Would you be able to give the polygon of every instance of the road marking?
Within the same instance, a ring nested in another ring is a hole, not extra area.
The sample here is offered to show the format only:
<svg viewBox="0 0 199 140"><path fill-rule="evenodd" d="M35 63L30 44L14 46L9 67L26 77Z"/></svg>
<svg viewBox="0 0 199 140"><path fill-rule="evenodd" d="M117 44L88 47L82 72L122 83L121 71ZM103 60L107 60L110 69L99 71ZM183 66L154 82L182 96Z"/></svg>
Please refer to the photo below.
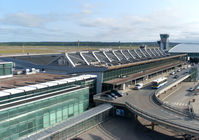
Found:
<svg viewBox="0 0 199 140"><path fill-rule="evenodd" d="M180 88L178 88L172 92L168 95L162 99L163 101L170 96Z"/></svg>

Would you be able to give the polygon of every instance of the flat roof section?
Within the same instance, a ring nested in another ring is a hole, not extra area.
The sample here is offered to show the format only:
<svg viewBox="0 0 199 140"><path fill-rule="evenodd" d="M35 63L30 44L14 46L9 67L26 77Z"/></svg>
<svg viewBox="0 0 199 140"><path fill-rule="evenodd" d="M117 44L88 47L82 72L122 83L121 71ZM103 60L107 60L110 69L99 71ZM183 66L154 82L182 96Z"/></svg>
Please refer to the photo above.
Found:
<svg viewBox="0 0 199 140"><path fill-rule="evenodd" d="M22 91L31 90L30 88L32 87L33 88L39 89L51 86L59 85L60 84L64 84L81 80L83 80L91 78L95 78L98 76L94 75L85 74L83 75L61 75L42 73L36 73L38 74L24 75L14 75L14 77L8 78L0 81L0 91L4 90L8 90L10 93L12 89L17 91L12 91L13 93L18 91L18 90Z"/></svg>
<svg viewBox="0 0 199 140"><path fill-rule="evenodd" d="M54 80L59 78L59 79L61 78L62 79L66 77L63 75L59 75L43 73L35 73L37 74L25 75L14 75L13 77L2 79L4 80L0 80L0 90L4 90L14 88L25 86L27 86L40 83L50 81L54 81Z"/></svg>

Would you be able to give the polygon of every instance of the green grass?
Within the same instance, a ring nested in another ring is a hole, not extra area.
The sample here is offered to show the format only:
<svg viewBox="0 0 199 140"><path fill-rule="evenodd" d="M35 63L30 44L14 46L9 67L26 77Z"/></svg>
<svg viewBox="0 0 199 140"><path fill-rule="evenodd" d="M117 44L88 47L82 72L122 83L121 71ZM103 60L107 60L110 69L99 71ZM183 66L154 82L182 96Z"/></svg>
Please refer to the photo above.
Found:
<svg viewBox="0 0 199 140"><path fill-rule="evenodd" d="M107 47L99 46L101 47L97 46L92 47L90 46L78 46L80 47L74 46L24 46L24 52L22 46L0 46L0 55L4 55L21 54L25 54L29 53L30 54L37 54L54 53L71 52L75 51L92 50L100 50L98 49L102 48L109 49L107 48L120 49L130 49L137 48L140 46L119 46L121 47L115 46L111 46Z"/></svg>

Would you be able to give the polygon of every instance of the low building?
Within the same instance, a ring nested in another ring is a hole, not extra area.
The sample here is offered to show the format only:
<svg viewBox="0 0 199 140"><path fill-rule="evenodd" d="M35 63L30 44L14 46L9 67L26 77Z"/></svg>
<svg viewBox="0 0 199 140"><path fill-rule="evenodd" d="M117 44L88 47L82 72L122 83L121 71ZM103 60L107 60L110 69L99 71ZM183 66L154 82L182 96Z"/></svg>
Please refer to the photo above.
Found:
<svg viewBox="0 0 199 140"><path fill-rule="evenodd" d="M89 95L96 93L96 89L95 85L96 77L95 75L77 75L73 76L69 75L58 75L52 74L36 73L38 74L25 75L17 75L10 78L7 78L0 82L0 139L10 140L14 140L40 130L44 128L47 128L69 118L77 115L85 111L89 108Z"/></svg>

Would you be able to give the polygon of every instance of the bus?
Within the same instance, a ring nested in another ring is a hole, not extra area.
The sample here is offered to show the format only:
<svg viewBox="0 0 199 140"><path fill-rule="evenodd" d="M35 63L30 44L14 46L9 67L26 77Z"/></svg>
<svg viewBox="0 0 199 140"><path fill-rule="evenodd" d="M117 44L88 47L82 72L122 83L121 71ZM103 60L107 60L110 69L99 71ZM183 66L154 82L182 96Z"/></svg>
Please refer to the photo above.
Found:
<svg viewBox="0 0 199 140"><path fill-rule="evenodd" d="M163 77L159 78L155 80L152 81L152 88L158 89L159 88L167 83L167 78L166 77Z"/></svg>

